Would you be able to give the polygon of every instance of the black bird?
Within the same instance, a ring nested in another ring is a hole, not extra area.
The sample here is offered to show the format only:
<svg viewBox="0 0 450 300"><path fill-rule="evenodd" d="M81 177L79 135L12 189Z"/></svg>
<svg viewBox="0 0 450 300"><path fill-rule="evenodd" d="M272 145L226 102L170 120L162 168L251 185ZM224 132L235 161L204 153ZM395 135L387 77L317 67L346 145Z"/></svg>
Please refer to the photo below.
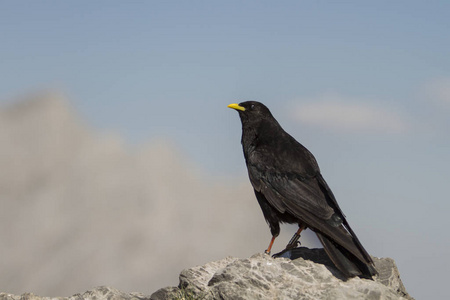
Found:
<svg viewBox="0 0 450 300"><path fill-rule="evenodd" d="M265 252L269 254L275 239L280 233L280 223L298 224L299 229L285 249L291 249L296 247L302 230L309 227L316 233L326 252L337 268L347 277L357 276L370 278L377 273L374 267L372 259L360 242L348 223L337 202L331 190L322 176L315 158L313 154L286 132L282 128L265 105L255 101L249 101L238 104L231 104L227 106L238 111L242 125L242 137L241 141L250 180L264 216L271 230L272 238L268 248Z"/></svg>

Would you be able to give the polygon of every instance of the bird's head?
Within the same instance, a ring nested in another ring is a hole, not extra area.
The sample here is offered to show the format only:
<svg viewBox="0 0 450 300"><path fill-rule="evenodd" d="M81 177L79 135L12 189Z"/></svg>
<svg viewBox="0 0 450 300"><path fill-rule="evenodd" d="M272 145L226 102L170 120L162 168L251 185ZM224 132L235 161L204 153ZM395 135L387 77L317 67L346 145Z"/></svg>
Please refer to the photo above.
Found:
<svg viewBox="0 0 450 300"><path fill-rule="evenodd" d="M235 103L228 105L228 107L237 110L243 124L248 123L256 123L264 119L273 118L272 114L267 107L263 104L259 102L255 101L248 101L237 104Z"/></svg>

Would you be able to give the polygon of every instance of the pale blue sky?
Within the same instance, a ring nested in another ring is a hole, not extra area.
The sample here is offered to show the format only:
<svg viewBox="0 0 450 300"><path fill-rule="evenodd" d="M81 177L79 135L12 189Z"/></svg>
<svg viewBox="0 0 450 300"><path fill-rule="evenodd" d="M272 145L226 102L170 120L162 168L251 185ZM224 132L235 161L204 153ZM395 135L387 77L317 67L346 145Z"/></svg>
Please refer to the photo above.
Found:
<svg viewBox="0 0 450 300"><path fill-rule="evenodd" d="M447 294L445 284L449 267L448 198L447 186L450 176L450 1L208 1L1 1L0 9L0 101L5 102L33 91L49 88L60 89L94 128L121 133L128 142L136 144L161 137L172 139L187 156L211 174L243 176L245 169L240 143L240 124L236 113L226 108L229 103L252 99L265 103L285 128L316 155L323 172L355 230L373 255L393 257L397 261L407 289L417 298L431 299Z"/></svg>

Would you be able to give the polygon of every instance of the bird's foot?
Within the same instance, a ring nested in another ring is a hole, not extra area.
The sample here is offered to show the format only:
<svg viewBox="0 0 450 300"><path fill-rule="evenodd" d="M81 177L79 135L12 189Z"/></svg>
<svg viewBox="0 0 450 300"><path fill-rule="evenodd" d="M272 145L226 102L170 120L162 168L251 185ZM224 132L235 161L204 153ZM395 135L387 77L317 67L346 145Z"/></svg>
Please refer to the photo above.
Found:
<svg viewBox="0 0 450 300"><path fill-rule="evenodd" d="M282 251L290 250L296 248L301 245L300 241L296 241L292 242L291 244L291 242L287 244L286 248Z"/></svg>
<svg viewBox="0 0 450 300"><path fill-rule="evenodd" d="M300 236L299 234L295 234L291 239L287 245L286 244L285 250L289 250L297 247L302 244L299 242Z"/></svg>
<svg viewBox="0 0 450 300"><path fill-rule="evenodd" d="M273 235L270 243L268 247L265 251L265 255L266 254L270 255L273 244L276 237L276 235L274 235L274 237Z"/></svg>

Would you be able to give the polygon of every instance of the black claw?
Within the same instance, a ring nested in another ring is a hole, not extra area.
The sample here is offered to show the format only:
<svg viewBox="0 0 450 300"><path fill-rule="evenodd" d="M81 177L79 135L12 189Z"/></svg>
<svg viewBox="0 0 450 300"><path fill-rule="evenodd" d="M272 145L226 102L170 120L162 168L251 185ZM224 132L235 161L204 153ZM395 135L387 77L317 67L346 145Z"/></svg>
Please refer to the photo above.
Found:
<svg viewBox="0 0 450 300"><path fill-rule="evenodd" d="M293 243L289 243L286 247L285 250L293 249L298 247L300 244L300 243L301 242L297 241Z"/></svg>
<svg viewBox="0 0 450 300"><path fill-rule="evenodd" d="M297 247L301 244L299 240L300 239L300 235L294 235L287 245L285 249L285 250L292 249Z"/></svg>

